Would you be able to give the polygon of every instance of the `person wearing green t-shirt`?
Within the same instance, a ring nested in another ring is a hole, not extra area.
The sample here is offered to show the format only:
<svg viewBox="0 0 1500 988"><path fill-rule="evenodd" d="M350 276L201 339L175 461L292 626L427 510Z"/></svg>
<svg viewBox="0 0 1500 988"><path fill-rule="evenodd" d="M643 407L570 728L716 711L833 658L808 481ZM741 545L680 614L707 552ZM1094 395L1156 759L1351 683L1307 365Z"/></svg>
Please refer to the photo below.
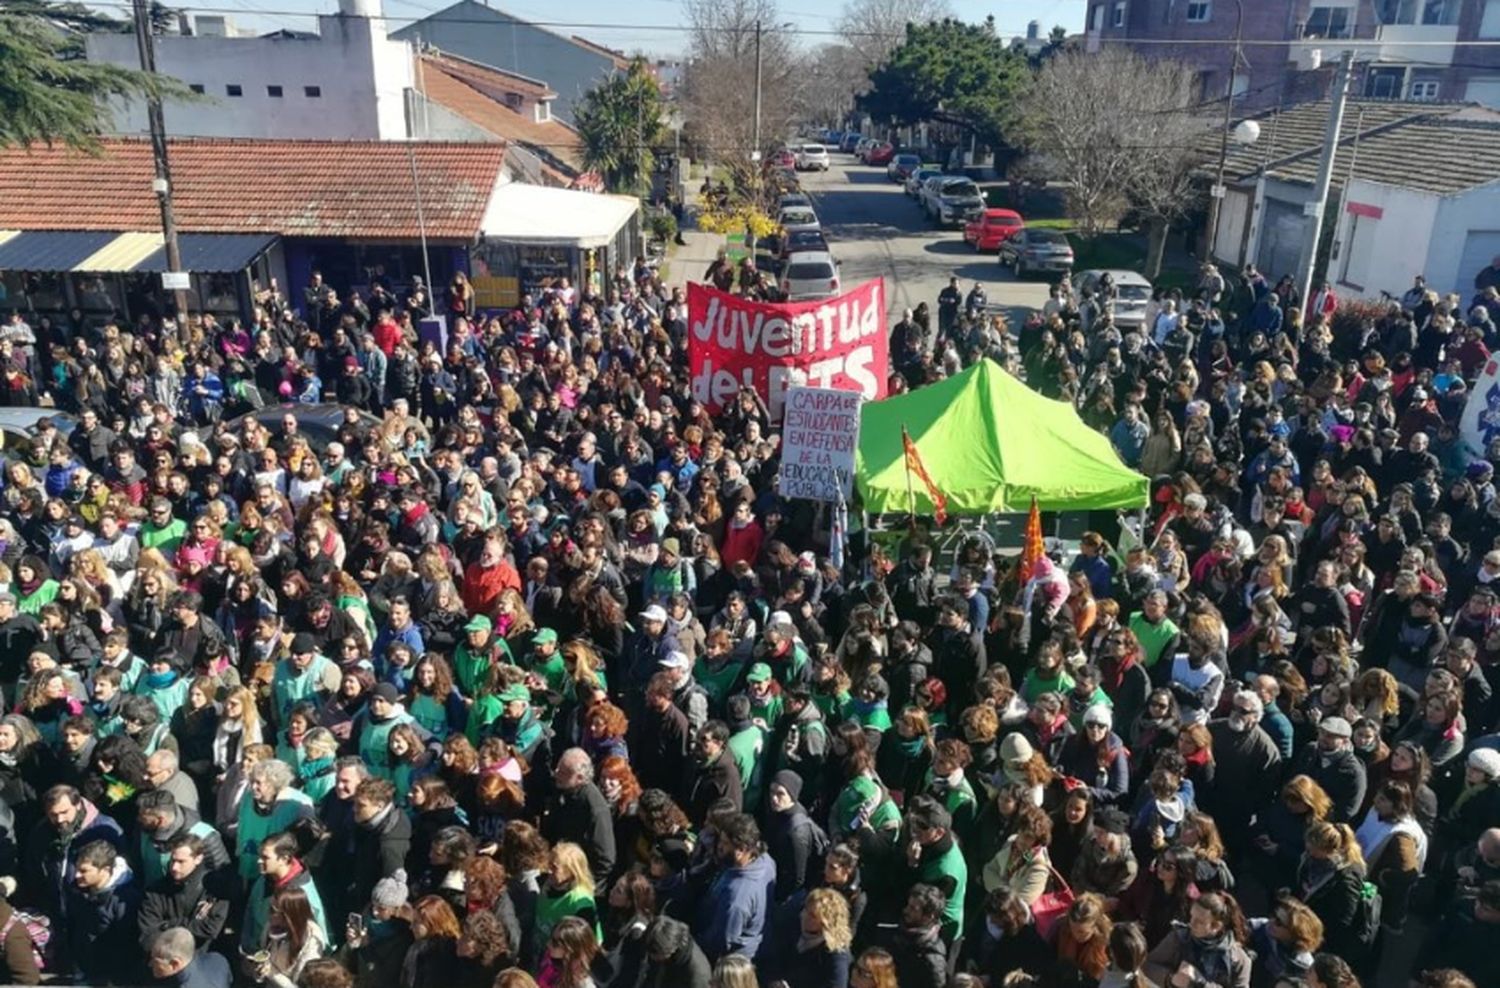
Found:
<svg viewBox="0 0 1500 988"><path fill-rule="evenodd" d="M550 628L539 628L532 637L530 652L522 659L521 666L538 678L541 687L551 694L563 695L569 678L567 666L559 649L557 632Z"/></svg>
<svg viewBox="0 0 1500 988"><path fill-rule="evenodd" d="M751 709L751 717L767 729L774 727L780 718L783 708L783 701L774 681L770 666L764 663L755 663L746 675L745 695L749 698Z"/></svg>
<svg viewBox="0 0 1500 988"><path fill-rule="evenodd" d="M455 681L461 694L468 698L477 697L485 672L497 663L497 653L509 660L509 649L503 640L495 640L493 633L493 623L489 617L475 614L464 626L465 640L457 645L453 658L453 669Z"/></svg>
<svg viewBox="0 0 1500 988"><path fill-rule="evenodd" d="M1143 600L1141 610L1131 615L1128 626L1140 642L1142 653L1142 663L1152 675L1153 683L1163 687L1169 677L1171 662L1178 650L1179 628L1167 615L1167 594L1160 590L1152 590ZM1158 665L1163 656L1167 656L1167 661L1159 670Z"/></svg>
<svg viewBox="0 0 1500 988"><path fill-rule="evenodd" d="M1074 688L1075 682L1065 669L1064 659L1060 645L1055 641L1047 641L1039 650L1034 660L1034 666L1026 673L1019 693L1028 704L1033 703L1044 693L1055 693L1065 695Z"/></svg>
<svg viewBox="0 0 1500 988"><path fill-rule="evenodd" d="M148 518L140 524L137 534L137 538L142 551L157 549L168 559L172 559L186 537L188 529L185 520L173 517L172 503L164 497L156 497L150 503Z"/></svg>

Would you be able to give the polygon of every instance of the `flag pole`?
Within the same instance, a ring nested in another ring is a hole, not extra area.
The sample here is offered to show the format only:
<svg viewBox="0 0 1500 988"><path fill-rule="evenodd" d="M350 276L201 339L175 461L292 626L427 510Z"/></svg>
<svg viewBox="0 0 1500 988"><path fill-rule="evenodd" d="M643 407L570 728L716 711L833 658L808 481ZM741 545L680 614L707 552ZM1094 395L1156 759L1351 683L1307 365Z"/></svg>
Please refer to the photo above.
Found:
<svg viewBox="0 0 1500 988"><path fill-rule="evenodd" d="M906 427L903 423L902 427L903 449L903 461L908 492L909 512L909 528L914 531L916 524L915 497L912 477L911 458L907 452L911 447L911 441Z"/></svg>

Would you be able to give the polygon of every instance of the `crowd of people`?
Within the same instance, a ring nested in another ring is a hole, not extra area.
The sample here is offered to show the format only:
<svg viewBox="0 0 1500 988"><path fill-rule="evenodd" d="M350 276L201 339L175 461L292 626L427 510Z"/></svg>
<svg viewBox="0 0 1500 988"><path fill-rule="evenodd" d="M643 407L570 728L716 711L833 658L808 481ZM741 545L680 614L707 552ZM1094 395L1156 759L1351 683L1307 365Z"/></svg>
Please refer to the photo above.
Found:
<svg viewBox="0 0 1500 988"><path fill-rule="evenodd" d="M461 277L436 300L421 286L342 294L315 276L298 305L264 294L253 320L32 325L18 312L0 333L9 365L65 413L6 461L0 518L0 958L5 982L352 988L1359 988L1395 971L1430 988L1500 985L1500 740L1492 679L1500 672L1500 513L1491 460L1464 457L1455 430L1475 352L1495 343L1493 322L1426 294L1348 329L1335 311L1307 313L1249 272L1247 315L1213 271L1188 302L1161 292L1141 327L1115 326L1110 285L1077 297L1064 279L1043 309L1012 333L956 288L894 327L892 392L919 387L979 358L996 357L1110 435L1124 460L1154 477L1147 523L1135 536L1086 533L1072 561L1042 556L1025 574L977 534L947 563L925 521L890 543L862 533L837 567L816 505L778 499L776 426L753 390L710 415L689 387L685 302L641 264L614 272L598 298L563 282L509 312L479 313ZM420 340L412 324L436 303L450 318L447 345ZM298 421L319 400L346 406L324 432ZM279 418L237 414L287 400Z"/></svg>

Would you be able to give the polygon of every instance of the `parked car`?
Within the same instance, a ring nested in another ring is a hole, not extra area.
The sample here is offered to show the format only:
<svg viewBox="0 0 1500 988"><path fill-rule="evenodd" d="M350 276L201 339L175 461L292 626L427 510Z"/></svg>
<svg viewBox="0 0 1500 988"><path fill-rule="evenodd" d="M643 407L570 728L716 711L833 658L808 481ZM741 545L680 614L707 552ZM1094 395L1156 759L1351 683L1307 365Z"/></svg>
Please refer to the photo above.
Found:
<svg viewBox="0 0 1500 988"><path fill-rule="evenodd" d="M790 192L781 195L778 201L778 211L793 207L801 207L812 208L812 199L804 192Z"/></svg>
<svg viewBox="0 0 1500 988"><path fill-rule="evenodd" d="M1115 325L1122 329L1139 328L1144 324L1146 313L1152 294L1152 286L1149 280L1137 272L1121 269L1091 270L1082 273L1074 282L1075 288L1081 296L1084 291L1095 291L1104 275L1108 275L1115 286L1115 294L1109 310L1112 314Z"/></svg>
<svg viewBox="0 0 1500 988"><path fill-rule="evenodd" d="M1074 252L1066 236L1056 230L1027 227L1002 243L999 248L999 262L1002 267L1009 266L1018 279L1039 271L1064 273L1070 270L1074 262Z"/></svg>
<svg viewBox="0 0 1500 988"><path fill-rule="evenodd" d="M943 176L924 184L922 204L926 213L933 221L942 226L961 224L970 212L984 208L985 201L977 185L970 178L959 176Z"/></svg>
<svg viewBox="0 0 1500 988"><path fill-rule="evenodd" d="M793 253L788 256L781 272L780 287L788 301L803 301L827 298L837 295L841 289L837 263L829 252L825 250Z"/></svg>
<svg viewBox="0 0 1500 988"><path fill-rule="evenodd" d="M864 161L869 149L879 143L875 139L866 137L867 138L861 138L854 148L854 155L859 161Z"/></svg>
<svg viewBox="0 0 1500 988"><path fill-rule="evenodd" d="M998 250L1002 242L1008 239L1024 227L1024 222L1020 214L1010 209L994 208L987 208L971 215L965 223L964 240L981 252L986 252Z"/></svg>
<svg viewBox="0 0 1500 988"><path fill-rule="evenodd" d="M831 162L827 148L821 144L803 144L798 152L796 162L797 169L803 171L827 171Z"/></svg>
<svg viewBox="0 0 1500 988"><path fill-rule="evenodd" d="M865 139L860 133L851 131L844 134L839 145L840 150L846 152L854 152L860 142Z"/></svg>
<svg viewBox="0 0 1500 988"><path fill-rule="evenodd" d="M887 165L895 155L895 145L889 142L885 142L873 146L866 150L864 160L866 164L874 166Z"/></svg>
<svg viewBox="0 0 1500 988"><path fill-rule="evenodd" d="M47 466L46 449L38 449L35 441L42 421L49 420L59 436L65 439L77 427L77 420L73 415L50 408L17 406L0 408L0 454L7 460L22 461L39 468Z"/></svg>
<svg viewBox="0 0 1500 988"><path fill-rule="evenodd" d="M818 229L801 229L782 237L779 244L778 257L783 266L790 255L800 253L825 253L829 250L827 241L822 231Z"/></svg>
<svg viewBox="0 0 1500 988"><path fill-rule="evenodd" d="M919 155L908 152L894 155L887 166L887 175L891 180L904 183L907 178L917 169L921 166L921 160Z"/></svg>
<svg viewBox="0 0 1500 988"><path fill-rule="evenodd" d="M769 165L774 168L795 168L797 163L797 155L789 148L782 148L772 153L769 159Z"/></svg>
<svg viewBox="0 0 1500 988"><path fill-rule="evenodd" d="M817 230L822 227L816 214L810 206L790 206L781 209L778 215L778 222L784 237L800 230Z"/></svg>
<svg viewBox="0 0 1500 988"><path fill-rule="evenodd" d="M942 176L942 169L934 165L926 164L915 169L905 181L905 191L907 195L919 200L923 184L930 179Z"/></svg>

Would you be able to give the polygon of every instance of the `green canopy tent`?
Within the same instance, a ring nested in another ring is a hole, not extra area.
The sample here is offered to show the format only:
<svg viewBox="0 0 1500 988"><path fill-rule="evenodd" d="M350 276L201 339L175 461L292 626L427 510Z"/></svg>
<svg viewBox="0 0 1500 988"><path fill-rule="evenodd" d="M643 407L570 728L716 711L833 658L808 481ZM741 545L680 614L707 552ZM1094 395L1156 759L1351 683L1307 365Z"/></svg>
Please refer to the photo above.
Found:
<svg viewBox="0 0 1500 988"><path fill-rule="evenodd" d="M987 358L954 377L903 396L864 405L854 474L865 512L902 513L911 510L930 515L934 507L919 478L908 480L901 429L907 429L935 486L946 496L948 513L973 515L1028 511L1034 495L1043 511L1141 508L1147 503L1149 479L1123 465L1106 437L1085 426L1072 405L1042 397Z"/></svg>

